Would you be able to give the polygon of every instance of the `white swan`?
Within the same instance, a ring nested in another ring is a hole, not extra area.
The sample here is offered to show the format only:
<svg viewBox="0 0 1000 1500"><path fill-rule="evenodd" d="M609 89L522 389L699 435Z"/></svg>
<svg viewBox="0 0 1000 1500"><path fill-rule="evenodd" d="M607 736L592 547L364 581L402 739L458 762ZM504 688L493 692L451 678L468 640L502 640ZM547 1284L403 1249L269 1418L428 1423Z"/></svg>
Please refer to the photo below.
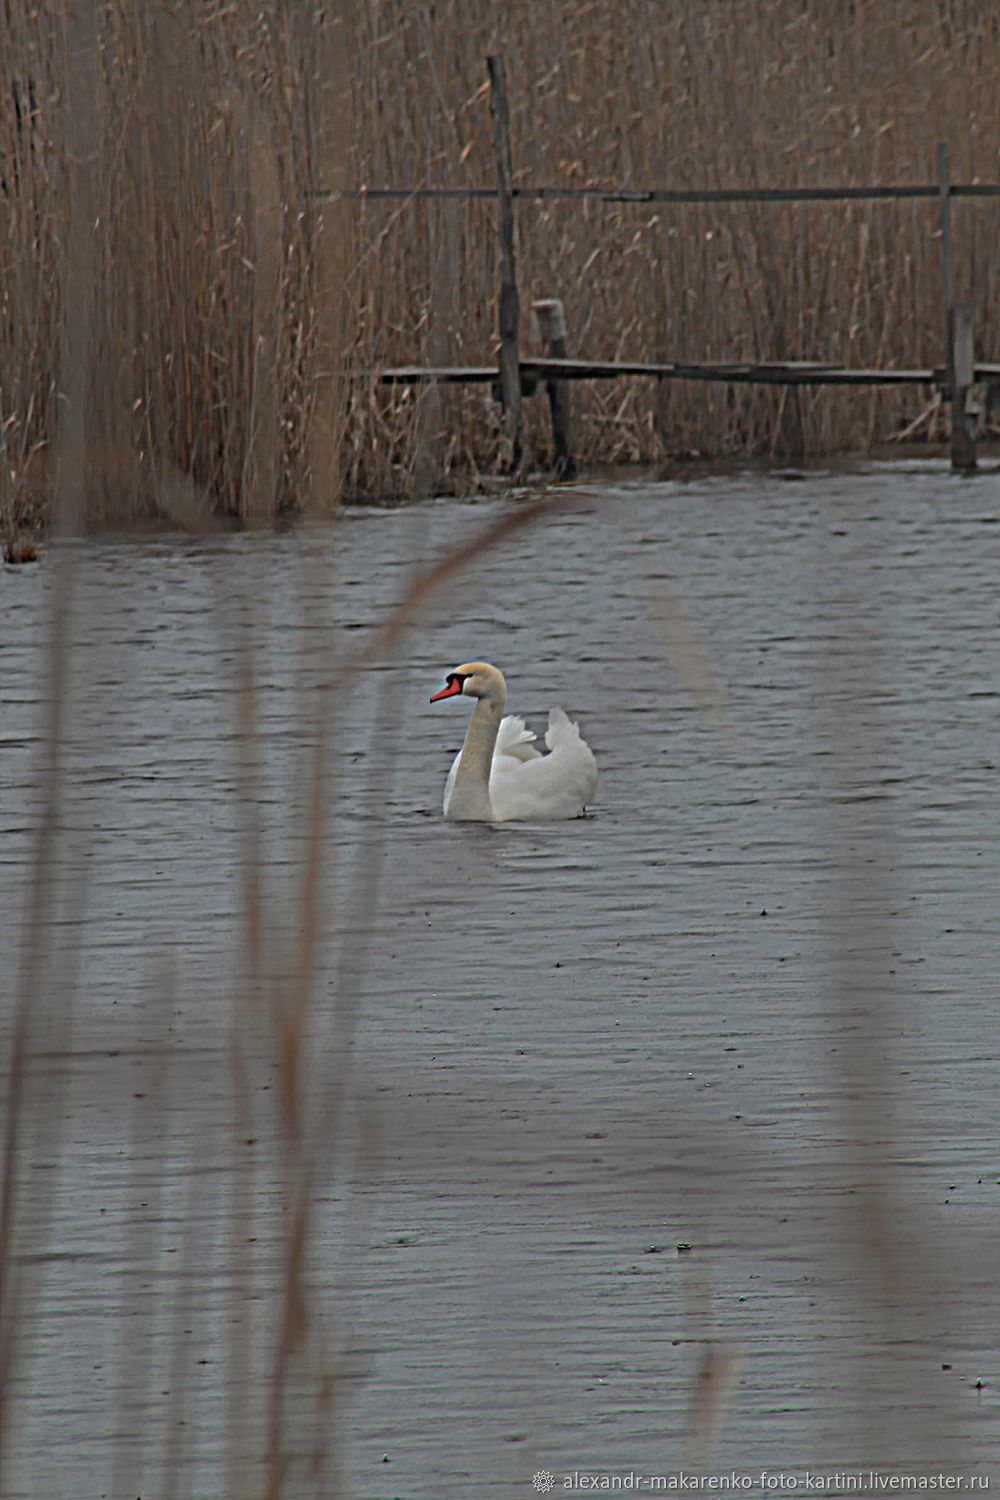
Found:
<svg viewBox="0 0 1000 1500"><path fill-rule="evenodd" d="M443 811L452 820L491 821L570 819L581 815L596 791L597 769L592 751L560 707L551 708L545 741L550 753L545 756L532 745L536 737L518 716L502 717L506 699L506 680L497 668L481 661L461 664L447 675L445 687L431 697L430 702L462 694L477 698L462 750L455 759L446 783Z"/></svg>

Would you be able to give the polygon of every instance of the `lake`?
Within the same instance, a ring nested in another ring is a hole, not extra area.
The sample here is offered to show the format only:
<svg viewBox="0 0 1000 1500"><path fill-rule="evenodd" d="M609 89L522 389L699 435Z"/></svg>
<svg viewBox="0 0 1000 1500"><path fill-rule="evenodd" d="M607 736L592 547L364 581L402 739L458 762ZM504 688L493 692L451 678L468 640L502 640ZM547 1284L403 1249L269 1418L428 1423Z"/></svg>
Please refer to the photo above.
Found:
<svg viewBox="0 0 1000 1500"><path fill-rule="evenodd" d="M9 1082L18 995L28 996L27 1075L19 1112L14 1300L21 1317L1 1492L8 1497L341 1495L377 1500L552 1493L662 1489L685 1468L756 1494L861 1489L852 1475L1000 1474L998 1051L998 475L914 462L579 485L574 505L511 535L424 605L389 653L363 654L416 570L522 503L503 497L344 512L335 524L272 535L100 537L51 549L41 564L0 571L0 872L5 929L3 1065ZM540 732L553 702L578 721L599 762L599 792L587 818L558 824L453 825L440 817L444 780L469 718L466 702L427 702L454 664L481 657L503 667L512 709ZM57 777L45 770L53 659L64 663ZM56 594L67 640L50 646Z"/></svg>

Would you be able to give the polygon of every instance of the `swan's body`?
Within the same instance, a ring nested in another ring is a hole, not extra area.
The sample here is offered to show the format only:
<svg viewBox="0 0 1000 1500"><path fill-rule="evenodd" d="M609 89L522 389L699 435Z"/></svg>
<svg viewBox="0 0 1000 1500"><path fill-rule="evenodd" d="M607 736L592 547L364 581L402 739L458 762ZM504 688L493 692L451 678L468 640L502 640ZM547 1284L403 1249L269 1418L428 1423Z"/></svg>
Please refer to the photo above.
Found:
<svg viewBox="0 0 1000 1500"><path fill-rule="evenodd" d="M486 663L465 663L449 673L445 687L430 700L464 694L477 699L463 746L451 768L445 788L444 813L448 819L469 821L560 820L580 816L596 792L597 770L593 754L576 727L557 706L551 710L545 739L549 753L543 755L534 745L536 737L518 716L503 717L507 688L501 671Z"/></svg>

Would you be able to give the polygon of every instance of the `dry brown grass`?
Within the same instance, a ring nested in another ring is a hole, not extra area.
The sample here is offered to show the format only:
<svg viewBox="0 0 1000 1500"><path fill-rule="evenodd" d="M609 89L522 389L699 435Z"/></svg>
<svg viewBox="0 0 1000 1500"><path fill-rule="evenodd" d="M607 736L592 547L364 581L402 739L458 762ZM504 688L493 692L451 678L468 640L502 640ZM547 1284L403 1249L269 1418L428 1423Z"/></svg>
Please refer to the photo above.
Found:
<svg viewBox="0 0 1000 1500"><path fill-rule="evenodd" d="M180 0L100 7L92 84L97 144L74 174L80 131L70 103L63 6L9 0L0 55L0 505L8 530L42 519L50 493L81 175L95 203L92 340L88 355L85 466L93 519L198 510L242 518L329 508L343 495L400 497L495 468L499 415L484 388L386 392L363 373L385 362L488 362L495 353L496 240L492 202L349 202L313 194L314 186L494 185L494 162L483 58L494 47L507 57L516 182L691 187L931 181L935 141L948 141L955 180L1000 179L1000 25L991 7L957 0L742 1L720 8L684 0L493 6L484 0L389 6L195 6ZM943 357L936 206L925 203L692 207L547 203L519 207L521 305L542 294L565 299L571 352L590 357L835 358L849 364L935 365ZM576 436L582 462L657 460L667 451L713 455L866 449L914 416L914 396L897 390L830 392L673 385L663 411L649 383L619 383L576 390ZM962 202L956 208L958 296L974 302L981 346L998 313L998 204ZM528 441L545 446L545 410L529 402Z"/></svg>

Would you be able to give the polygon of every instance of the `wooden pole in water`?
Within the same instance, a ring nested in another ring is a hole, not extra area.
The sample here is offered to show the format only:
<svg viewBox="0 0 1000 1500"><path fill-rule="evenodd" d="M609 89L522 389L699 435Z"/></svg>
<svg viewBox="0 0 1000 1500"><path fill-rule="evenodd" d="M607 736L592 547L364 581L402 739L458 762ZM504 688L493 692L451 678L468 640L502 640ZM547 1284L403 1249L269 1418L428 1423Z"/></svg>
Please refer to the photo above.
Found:
<svg viewBox="0 0 1000 1500"><path fill-rule="evenodd" d="M950 406L951 463L953 468L967 470L976 467L976 456L965 410L969 384L972 380L971 359L972 333L970 308L967 322L964 308L962 316L962 357L968 352L968 381L963 389L960 383L957 370L958 332L953 287L953 264L949 154L947 144L940 141L937 146L937 161L941 246L942 297L944 318L946 398Z"/></svg>
<svg viewBox="0 0 1000 1500"><path fill-rule="evenodd" d="M952 362L954 383L951 417L951 463L953 468L969 472L977 467L974 429L974 416L968 410L969 393L974 379L974 350L973 309L971 304L956 304L953 308L953 339Z"/></svg>
<svg viewBox="0 0 1000 1500"><path fill-rule="evenodd" d="M572 451L569 386L567 380L551 379L546 381L546 389L549 403L553 441L553 467L559 477L569 479L575 477L576 466ZM563 303L560 299L538 299L531 304L538 320L541 335L549 358L567 359L566 327Z"/></svg>
<svg viewBox="0 0 1000 1500"><path fill-rule="evenodd" d="M503 405L503 467L512 473L520 476L524 467L524 432L519 357L519 334L520 304L516 278L515 231L509 116L504 60L497 54L490 54L487 59L498 181L497 215L498 219L500 278L498 317L500 343L499 360L501 398Z"/></svg>

